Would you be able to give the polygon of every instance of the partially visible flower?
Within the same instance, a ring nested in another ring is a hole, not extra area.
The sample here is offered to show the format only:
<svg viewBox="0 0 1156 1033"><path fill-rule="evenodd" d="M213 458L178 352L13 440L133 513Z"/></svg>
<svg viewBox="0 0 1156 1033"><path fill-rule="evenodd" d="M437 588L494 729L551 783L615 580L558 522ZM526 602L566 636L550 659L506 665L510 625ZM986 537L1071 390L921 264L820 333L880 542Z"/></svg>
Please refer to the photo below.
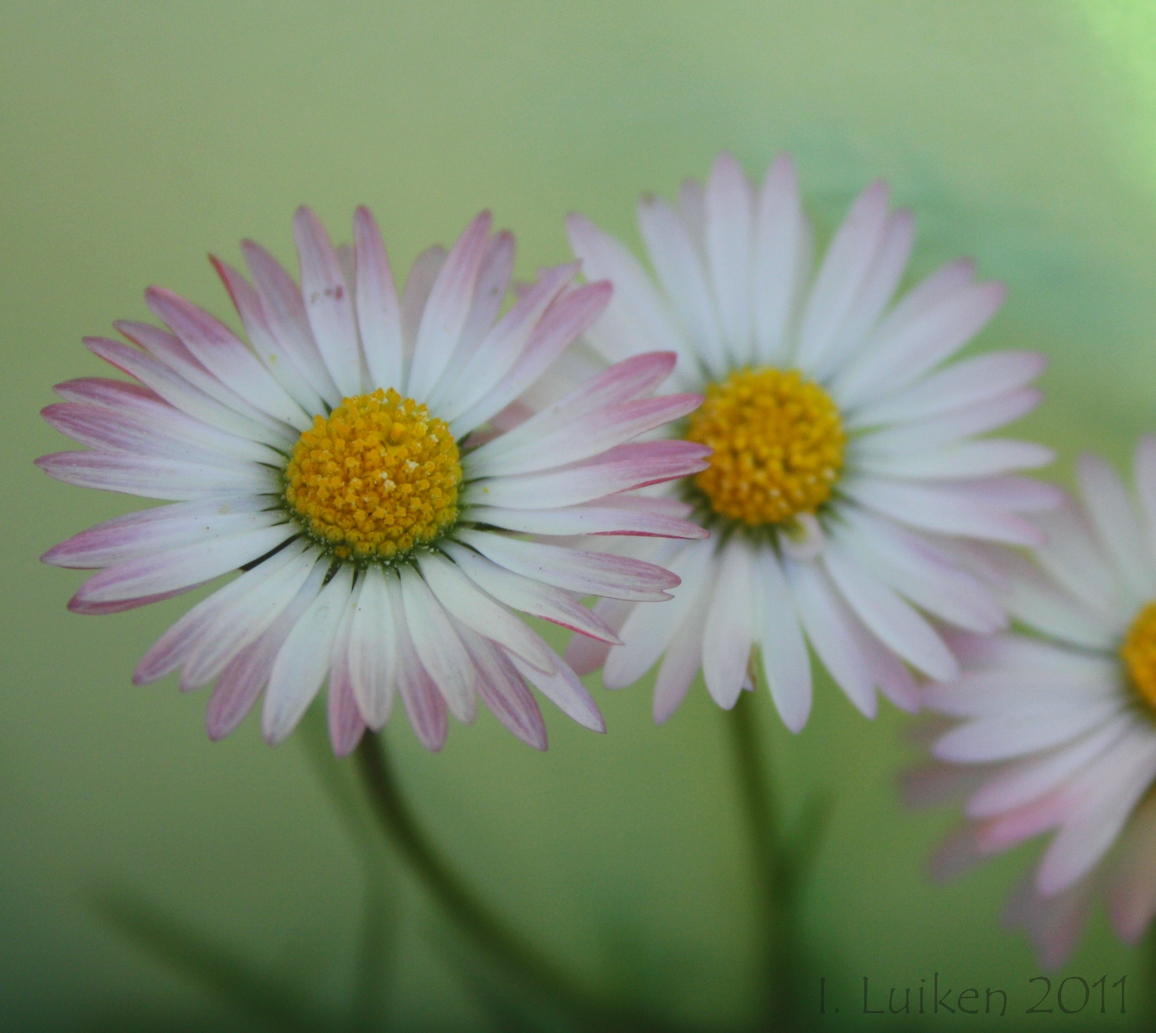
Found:
<svg viewBox="0 0 1156 1033"><path fill-rule="evenodd" d="M615 297L585 338L610 362L654 348L676 350L681 358L671 382L678 389L704 392L707 402L681 427L681 437L713 447L709 468L666 492L693 505L711 540L632 551L676 571L684 581L672 605L652 609L612 600L597 607L626 643L618 647L575 641L568 656L579 671L605 663L604 683L612 688L631 684L659 660L653 714L660 723L676 709L700 668L715 702L728 709L754 680L749 657L757 645L771 694L787 727L798 731L808 719L813 688L808 643L852 702L868 717L876 712L876 687L903 709L916 708L916 688L906 664L938 679L954 678L957 661L921 611L963 629L986 634L1005 626L1004 614L990 592L952 556L953 538L1035 545L1040 532L1021 515L1056 503L1052 489L1014 474L1050 462L1051 450L1019 441L973 438L1029 412L1041 396L1029 385L1045 365L1037 353L1004 351L943 365L987 323L1004 299L1002 285L974 282L970 261L948 264L893 303L913 243L913 219L907 210L891 211L887 186L879 181L862 192L812 275L812 237L789 158L778 158L757 191L731 156L722 155L705 185L685 183L675 208L654 197L640 203L639 225L658 284L622 244L577 215L568 220L570 240L587 276L612 281Z"/></svg>
<svg viewBox="0 0 1156 1033"><path fill-rule="evenodd" d="M935 865L944 876L1045 831L1056 831L1034 872L1017 893L1008 912L1009 921L1027 928L1048 967L1060 965L1078 941L1090 902L1097 890L1106 889L1113 926L1125 941L1137 942L1156 910L1156 584L1156 437L1141 439L1135 457L1136 500L1110 466L1090 455L1077 468L1081 500L1041 519L1049 540L1034 551L1035 564L1007 554L992 564L991 577L1005 580L1006 607L1031 633L1009 633L988 639L961 635L956 641L963 673L948 684L929 684L921 694L926 707L962 720L933 743L931 753L946 765L930 767L909 777L909 793L925 797L927 785L976 776L964 811L969 820L940 852Z"/></svg>
<svg viewBox="0 0 1156 1033"><path fill-rule="evenodd" d="M80 613L108 613L171 597L240 568L241 574L185 614L143 657L133 681L149 683L180 667L182 690L214 683L206 724L214 740L234 729L264 690L263 731L271 744L286 737L327 678L332 746L341 755L386 721L398 693L421 742L434 751L445 741L447 710L463 723L474 719L478 695L516 736L539 749L546 747L546 729L528 681L581 725L603 731L600 710L571 669L511 608L613 643L616 633L579 601L591 593L626 600L664 600L679 578L650 563L550 543L550 536L631 534L701 537L702 531L662 504L622 492L703 469L707 447L686 442L629 442L699 405L696 394L647 398L675 364L673 354L649 353L615 365L504 434L504 414L603 310L612 291L604 282L574 289L575 264L550 269L502 316L515 248L509 233L491 234L488 212L473 221L449 253L435 247L418 258L399 298L376 224L365 208L356 211L353 254L338 254L315 215L302 208L294 218L302 287L267 253L248 241L242 247L253 281L215 259L252 347L211 316L168 290L150 288L145 300L169 329L123 321L116 328L139 347L97 337L85 344L133 381L83 378L56 387L65 402L43 410L48 423L92 450L48 455L37 461L51 476L72 483L174 502L97 525L48 551L45 562L76 568L105 568L82 585L69 607Z"/></svg>

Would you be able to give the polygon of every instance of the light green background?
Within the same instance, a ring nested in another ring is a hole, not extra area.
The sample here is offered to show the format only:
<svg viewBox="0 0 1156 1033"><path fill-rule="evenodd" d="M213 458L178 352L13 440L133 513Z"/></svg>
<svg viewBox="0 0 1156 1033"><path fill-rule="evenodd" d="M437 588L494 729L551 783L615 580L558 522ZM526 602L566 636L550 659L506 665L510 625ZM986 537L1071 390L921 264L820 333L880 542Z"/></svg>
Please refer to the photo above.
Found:
<svg viewBox="0 0 1156 1033"><path fill-rule="evenodd" d="M291 258L290 214L304 200L343 238L356 203L372 205L399 267L432 242L449 242L482 206L519 235L519 273L568 258L561 216L576 209L635 243L633 200L643 190L670 191L729 147L754 176L784 147L795 152L811 208L827 231L862 185L883 174L918 215L917 273L964 252L1010 287L1009 301L980 344L1037 347L1051 356L1047 404L1022 431L1060 449L1059 478L1084 446L1122 461L1139 431L1156 428L1156 20L1151 3L976 2L445 3L40 2L0 6L0 252L3 448L3 681L0 693L0 1029L178 1028L247 1028L246 1019L112 930L91 908L96 887L127 884L270 971L292 971L323 1008L339 1009L347 997L362 881L350 841L331 810L298 740L271 751L251 719L225 744L209 744L202 731L203 694L180 697L171 681L139 690L128 683L133 664L188 600L96 619L63 608L81 575L40 566L36 557L52 543L135 503L50 482L30 460L68 445L36 417L58 380L105 372L78 342L118 318L147 318L140 291L161 283L224 315L228 303L203 256L210 250L232 260L246 235ZM455 727L441 756L426 756L400 718L388 729L407 787L438 842L522 929L590 980L620 986L669 1016L721 1027L746 1015L751 993L752 896L721 717L699 688L664 729L651 726L648 685L613 695L597 690L611 733L595 737L550 712L551 751L538 756L483 716L472 730ZM927 884L923 860L952 815L904 812L891 789L896 772L915 756L891 707L869 724L826 684L802 736L783 733L760 698L788 808L815 786L833 791L835 816L806 901L807 995L823 973L845 1004L821 1029L882 1028L877 1018L850 1015L861 976L903 988L937 970L957 986L1006 986L1017 1014L1027 1007L1034 961L1023 938L1000 930L1001 901L1036 849L1026 848L945 889ZM385 992L394 1029L483 1029L482 1014L455 974L444 930L403 880L395 900L401 930ZM1115 944L1100 916L1066 972L1145 984L1143 956ZM1080 1028L1088 1019L1010 1015L999 1023L967 1019L968 1028Z"/></svg>

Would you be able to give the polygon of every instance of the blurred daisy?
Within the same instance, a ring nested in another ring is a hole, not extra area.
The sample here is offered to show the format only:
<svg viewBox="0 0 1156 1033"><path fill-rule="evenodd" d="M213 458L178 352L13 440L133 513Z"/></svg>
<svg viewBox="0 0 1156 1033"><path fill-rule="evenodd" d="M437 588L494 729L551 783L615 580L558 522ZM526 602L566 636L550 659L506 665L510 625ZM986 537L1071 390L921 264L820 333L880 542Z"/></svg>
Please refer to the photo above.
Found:
<svg viewBox="0 0 1156 1033"><path fill-rule="evenodd" d="M969 261L950 263L893 303L913 242L913 219L907 210L891 211L886 184L874 183L858 197L812 276L812 237L789 158L778 158L756 191L731 155L721 156L705 185L687 182L675 208L654 197L641 202L638 222L658 284L623 245L578 215L568 221L569 238L587 276L613 282L614 299L585 337L610 362L655 348L679 352L674 386L706 394L706 403L682 427L682 437L714 449L709 468L674 489L711 533L711 540L636 552L669 567L684 580L673 604L652 609L615 601L597 608L626 642L620 648L577 642L568 655L578 671L604 662L607 687L630 685L660 659L653 714L660 723L678 706L700 667L713 699L728 709L754 677L748 670L752 645L758 645L768 686L786 726L798 731L809 716L813 688L807 642L860 711L875 714L875 686L902 708L916 707L916 688L904 662L935 678L954 678L957 661L920 610L956 626L985 634L1004 626L1003 612L987 590L958 563L944 544L957 536L1015 544L1038 544L1039 532L1021 514L1055 503L1051 489L1013 474L1051 461L1051 451L1031 443L974 437L1032 410L1041 396L1028 384L1043 370L1043 358L1030 352L1002 352L941 366L985 325L1004 300L1003 286L975 282Z"/></svg>
<svg viewBox="0 0 1156 1033"><path fill-rule="evenodd" d="M1049 541L1035 550L1036 565L1009 554L993 563L992 578L1004 578L1007 610L1037 635L1007 634L988 639L962 635L957 644L963 670L958 680L927 686L922 695L925 706L963 720L933 743L932 754L953 767L927 769L911 776L908 792L926 798L928 783L966 780L971 771L976 782L965 809L970 822L942 849L935 865L944 876L1047 830L1057 830L1033 875L1018 892L1008 913L1011 923L1027 927L1048 966L1058 966L1076 945L1092 895L1106 883L1112 921L1121 938L1136 943L1156 911L1156 774L1156 437L1142 439L1134 461L1138 500L1133 501L1118 475L1098 458L1084 457L1077 468L1082 505L1072 503L1041 520ZM1113 858L1100 865L1116 841L1121 845Z"/></svg>
<svg viewBox="0 0 1156 1033"><path fill-rule="evenodd" d="M489 214L475 218L449 253L432 248L417 259L399 299L377 227L366 208L355 213L353 252L337 253L315 215L301 208L293 223L301 266L301 288L266 251L248 242L242 245L253 281L215 259L252 347L211 316L168 290L151 288L145 300L170 330L128 321L116 326L137 348L115 340L89 339L88 347L134 380L79 379L56 388L65 401L43 410L48 423L92 450L47 455L37 462L49 475L73 484L174 501L98 525L48 551L45 562L76 568L106 568L85 582L69 606L79 613L108 613L164 599L240 569L242 573L192 609L162 636L137 667L133 681L147 684L180 667L183 690L216 682L206 717L212 739L229 734L264 690L263 732L272 744L284 740L327 678L331 739L338 754L350 752L365 729L385 724L398 694L423 745L436 751L445 740L447 710L463 723L473 720L478 695L517 737L545 749L547 732L528 682L583 726L604 730L598 707L573 672L510 608L616 643L615 632L578 600L590 594L635 601L666 599L679 578L650 563L527 538L589 534L701 536L671 505L619 493L703 469L707 446L685 442L627 442L698 406L698 395L646 397L671 372L673 354L643 354L610 368L517 427L517 400L604 309L612 290L603 282L573 289L576 264L550 269L502 316L515 246L509 233L492 234Z"/></svg>

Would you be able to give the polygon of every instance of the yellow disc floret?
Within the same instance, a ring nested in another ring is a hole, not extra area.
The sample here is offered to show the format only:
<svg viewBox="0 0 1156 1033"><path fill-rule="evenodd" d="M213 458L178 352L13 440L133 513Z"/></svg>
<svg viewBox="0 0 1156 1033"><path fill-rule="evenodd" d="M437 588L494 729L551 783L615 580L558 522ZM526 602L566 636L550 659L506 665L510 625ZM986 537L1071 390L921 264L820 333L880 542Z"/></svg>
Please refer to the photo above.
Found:
<svg viewBox="0 0 1156 1033"><path fill-rule="evenodd" d="M803 379L799 372L764 368L735 370L725 381L707 385L704 404L691 416L687 438L714 448L709 468L695 476L694 483L704 493L716 514L751 526L786 523L801 513L813 513L827 500L843 466L845 437L838 407L819 385Z"/></svg>
<svg viewBox="0 0 1156 1033"><path fill-rule="evenodd" d="M315 416L313 427L301 434L285 470L285 500L312 537L328 545L335 556L360 560L389 560L440 537L457 519L457 497L462 474L459 451L445 421L430 416L427 406L400 396L397 391L379 389L370 394L346 398L328 417Z"/></svg>
<svg viewBox="0 0 1156 1033"><path fill-rule="evenodd" d="M1138 695L1149 707L1156 709L1156 600L1145 606L1136 617L1120 650L1133 687Z"/></svg>

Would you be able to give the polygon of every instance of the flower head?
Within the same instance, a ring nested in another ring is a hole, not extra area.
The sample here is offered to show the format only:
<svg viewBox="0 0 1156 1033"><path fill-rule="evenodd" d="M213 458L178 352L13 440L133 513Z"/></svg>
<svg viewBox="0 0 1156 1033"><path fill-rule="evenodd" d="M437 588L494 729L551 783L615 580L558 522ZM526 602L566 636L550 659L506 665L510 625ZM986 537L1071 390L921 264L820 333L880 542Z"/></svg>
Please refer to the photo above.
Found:
<svg viewBox="0 0 1156 1033"><path fill-rule="evenodd" d="M251 346L207 313L167 290L150 288L145 299L168 330L141 323L116 324L130 342L92 338L85 344L132 380L80 379L56 387L65 401L43 410L48 422L91 450L48 455L37 462L50 475L68 482L173 502L95 526L48 551L46 563L101 570L82 586L69 606L81 613L108 613L164 599L240 569L241 573L185 614L142 658L133 680L149 683L180 667L182 689L215 683L206 718L211 738L228 735L264 691L263 730L270 743L285 738L327 678L331 738L338 753L351 751L365 729L383 726L399 693L420 741L433 750L445 741L447 710L464 723L475 717L477 695L521 739L544 749L546 728L527 681L585 727L604 728L598 707L570 668L510 608L545 618L607 642L618 642L615 631L578 601L590 593L625 600L665 600L679 578L645 561L568 546L573 534L701 536L678 508L629 494L636 487L698 472L709 449L695 443L631 440L691 411L702 399L694 394L646 397L670 373L675 355L645 353L603 371L528 420L518 400L604 309L612 289L605 282L574 287L575 265L549 269L502 315L513 259L513 237L491 233L488 213L474 220L448 254L436 247L418 258L400 297L373 217L358 209L352 254L338 253L314 214L302 208L294 219L302 285L252 242L242 245L253 281L216 259Z"/></svg>
<svg viewBox="0 0 1156 1033"><path fill-rule="evenodd" d="M991 578L1002 581L1008 611L1033 634L1007 633L988 640L964 635L958 643L963 673L950 683L927 685L922 698L927 707L961 720L933 743L932 754L951 769L934 766L911 776L910 789L918 796L931 779L973 781L966 807L968 822L941 852L937 865L945 873L1046 831L1056 831L1037 868L1015 896L1008 917L1029 930L1048 966L1059 965L1077 942L1093 894L1106 882L1112 921L1122 939L1137 941L1156 910L1156 701L1156 437L1140 441L1135 460L1136 500L1113 470L1099 459L1086 455L1077 468L1082 504L1072 502L1042 520L1049 541L1034 551L1035 564L1004 554L992 565ZM1105 861L1117 840L1120 849Z"/></svg>
<svg viewBox="0 0 1156 1033"><path fill-rule="evenodd" d="M585 337L610 362L653 348L676 350L681 358L670 384L706 395L705 405L682 425L681 437L713 448L709 467L666 491L692 506L696 519L712 533L709 541L633 547L634 553L667 565L684 580L672 605L651 611L615 601L598 609L620 633L624 646L574 642L569 657L580 671L604 662L607 687L630 685L660 659L653 714L661 722L677 707L700 668L714 700L728 709L753 681L750 652L757 645L770 691L788 728L801 729L809 715L812 687L808 642L853 703L869 716L876 710L875 688L908 710L917 706L910 666L936 678L953 678L957 662L924 613L961 628L988 634L1006 623L998 602L952 551L955 538L1033 545L1041 536L1024 514L1056 503L1052 490L1015 473L1050 461L1051 451L1029 443L974 437L1011 421L1036 406L1040 395L1029 384L1044 368L1040 355L1007 351L945 365L994 315L1005 294L999 283L975 283L970 262L953 262L895 300L914 238L910 212L891 209L886 184L876 182L860 195L813 273L812 237L789 158L775 160L761 187L755 190L731 155L719 157L705 186L685 183L675 207L653 197L642 201L638 220L655 278L620 243L577 215L568 220L570 240L587 276L612 281L616 295Z"/></svg>

